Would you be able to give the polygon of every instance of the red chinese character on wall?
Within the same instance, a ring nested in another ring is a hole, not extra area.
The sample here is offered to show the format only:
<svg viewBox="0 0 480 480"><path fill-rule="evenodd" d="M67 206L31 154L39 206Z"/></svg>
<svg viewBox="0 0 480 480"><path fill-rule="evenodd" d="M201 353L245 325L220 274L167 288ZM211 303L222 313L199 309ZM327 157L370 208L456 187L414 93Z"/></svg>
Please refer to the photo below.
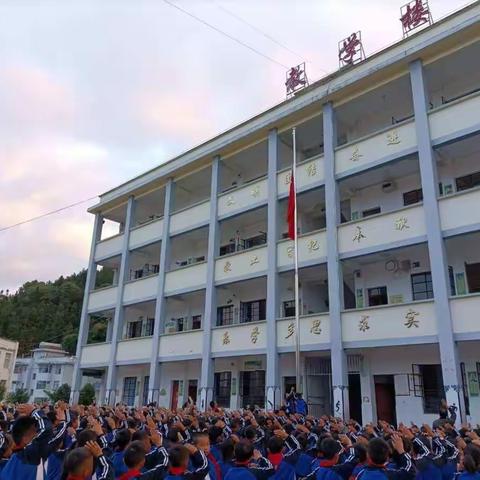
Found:
<svg viewBox="0 0 480 480"><path fill-rule="evenodd" d="M285 85L286 87L287 96L291 95L298 90L308 85L308 81L305 70L305 64L303 64L293 67L287 72Z"/></svg>
<svg viewBox="0 0 480 480"><path fill-rule="evenodd" d="M415 0L401 7L401 16L400 18L402 25L404 35L406 35L411 31L427 23L432 23L432 19L428 5L428 0Z"/></svg>
<svg viewBox="0 0 480 480"><path fill-rule="evenodd" d="M351 65L363 59L363 49L361 41L361 36L360 32L352 34L348 37L339 43L339 58L340 66Z"/></svg>

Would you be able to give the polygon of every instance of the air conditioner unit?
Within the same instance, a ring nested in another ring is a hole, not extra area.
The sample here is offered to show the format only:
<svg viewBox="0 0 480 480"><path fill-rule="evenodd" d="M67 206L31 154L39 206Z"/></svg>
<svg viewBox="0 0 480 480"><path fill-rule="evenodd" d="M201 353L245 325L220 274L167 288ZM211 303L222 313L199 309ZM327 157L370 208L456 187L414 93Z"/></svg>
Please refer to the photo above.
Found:
<svg viewBox="0 0 480 480"><path fill-rule="evenodd" d="M354 273L355 278L361 278L361 270L355 270Z"/></svg>
<svg viewBox="0 0 480 480"><path fill-rule="evenodd" d="M412 262L411 268L413 269L414 268L419 268L421 264L420 263L419 261L414 261L416 262Z"/></svg>
<svg viewBox="0 0 480 480"><path fill-rule="evenodd" d="M382 185L382 191L385 192L390 192L395 190L396 189L396 185L395 182L391 181L392 182L384 182Z"/></svg>

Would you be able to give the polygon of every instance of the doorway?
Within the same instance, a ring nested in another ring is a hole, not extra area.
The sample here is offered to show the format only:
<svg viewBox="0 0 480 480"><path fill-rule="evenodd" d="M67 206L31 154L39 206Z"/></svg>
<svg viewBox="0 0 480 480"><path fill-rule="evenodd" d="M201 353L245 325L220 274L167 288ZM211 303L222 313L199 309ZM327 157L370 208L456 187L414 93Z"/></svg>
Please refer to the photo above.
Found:
<svg viewBox="0 0 480 480"><path fill-rule="evenodd" d="M469 293L475 293L480 292L480 263L473 263L471 264L465 264L466 276L467 276L468 290Z"/></svg>
<svg viewBox="0 0 480 480"><path fill-rule="evenodd" d="M230 408L231 392L231 379L232 375L230 371L224 372L216 372L214 378L214 398L216 403L221 407Z"/></svg>
<svg viewBox="0 0 480 480"><path fill-rule="evenodd" d="M296 388L296 377L292 376L287 376L289 377L284 377L284 391L283 389L284 394L284 398L285 400L285 396L290 393L292 386L295 390Z"/></svg>
<svg viewBox="0 0 480 480"><path fill-rule="evenodd" d="M241 403L243 408L256 405L264 409L265 401L265 370L256 370L254 371L244 371L240 372L240 387Z"/></svg>
<svg viewBox="0 0 480 480"><path fill-rule="evenodd" d="M197 400L198 383L199 382L195 379L191 380L188 380L188 397L192 399L193 403L195 404Z"/></svg>
<svg viewBox="0 0 480 480"><path fill-rule="evenodd" d="M306 386L307 400L310 414L317 417L324 415L333 415L333 395L331 375L331 365L330 358L320 357L308 357L305 359L306 377Z"/></svg>
<svg viewBox="0 0 480 480"><path fill-rule="evenodd" d="M376 403L377 419L386 421L391 424L396 426L396 401L395 394L394 375L374 375L375 393Z"/></svg>
<svg viewBox="0 0 480 480"><path fill-rule="evenodd" d="M179 380L174 380L172 383L171 403L171 410L176 410L178 406L179 390Z"/></svg>
<svg viewBox="0 0 480 480"><path fill-rule="evenodd" d="M348 392L349 398L350 414L350 418L357 421L361 425L363 424L362 417L362 405L361 392L360 373L349 373L348 378L349 387Z"/></svg>

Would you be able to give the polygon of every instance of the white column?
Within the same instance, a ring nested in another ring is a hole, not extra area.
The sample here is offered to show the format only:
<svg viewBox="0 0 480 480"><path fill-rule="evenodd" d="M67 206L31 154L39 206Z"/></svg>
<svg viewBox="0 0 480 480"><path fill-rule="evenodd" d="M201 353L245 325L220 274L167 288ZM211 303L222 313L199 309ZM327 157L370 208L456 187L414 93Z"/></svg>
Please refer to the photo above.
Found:
<svg viewBox="0 0 480 480"><path fill-rule="evenodd" d="M425 214L425 221L434 295L434 301L443 379L447 401L449 405L456 404L460 409L460 416L463 422L466 419L462 386L462 382L456 344L454 339L449 300L448 264L446 258L445 247L442 234L437 196L438 189L437 170L436 160L432 150L427 108L427 102L426 87L423 74L423 68L421 60L416 60L410 64L410 76L412 89L419 160L423 197L423 207Z"/></svg>
<svg viewBox="0 0 480 480"><path fill-rule="evenodd" d="M267 343L266 366L266 409L273 409L278 407L282 402L279 383L276 322L278 314L278 284L277 261L278 220L277 171L278 143L278 137L276 129L269 131L268 144L268 215L267 242L268 254L267 293L266 313L267 321Z"/></svg>
<svg viewBox="0 0 480 480"><path fill-rule="evenodd" d="M330 323L332 379L333 399L333 415L337 417L349 418L348 385L348 375L346 355L342 343L341 313L343 298L343 282L341 266L339 261L337 237L337 227L339 220L339 202L338 187L335 177L335 150L336 140L333 105L329 103L323 109L324 148L325 170L325 184L327 260L329 303L329 319Z"/></svg>
<svg viewBox="0 0 480 480"><path fill-rule="evenodd" d="M207 253L207 271L204 315L202 320L203 338L201 376L199 390L199 396L200 400L199 409L203 411L207 409L209 404L213 397L214 377L214 363L211 354L211 333L212 323L216 317L216 306L215 267L215 260L218 253L218 202L217 197L218 193L219 171L219 157L215 157L212 163L211 192L210 199L210 216L209 231Z"/></svg>
<svg viewBox="0 0 480 480"><path fill-rule="evenodd" d="M152 341L152 347L149 376L149 389L148 398L149 402L159 402L159 388L161 367L158 361L159 353L159 349L160 335L164 333L164 322L165 302L164 291L167 266L167 261L169 256L170 238L170 220L173 198L173 181L171 178L167 183L165 192L164 213L162 239L159 266L155 315L154 331Z"/></svg>
<svg viewBox="0 0 480 480"><path fill-rule="evenodd" d="M82 375L80 362L82 353L82 348L87 342L89 326L89 322L88 307L90 291L93 290L95 281L95 261L94 261L96 245L101 238L103 219L98 212L95 217L90 251L86 277L80 322L75 361L72 379L71 403L77 403L81 386L81 379Z"/></svg>
<svg viewBox="0 0 480 480"><path fill-rule="evenodd" d="M130 196L128 200L121 258L118 281L117 292L117 296L113 321L112 334L109 363L107 370L106 390L105 399L105 404L114 404L116 400L116 381L117 371L116 358L118 342L120 339L121 327L123 323L124 312L123 305L123 295L126 273L128 270L128 260L129 250L128 250L130 230L132 225L134 202L134 197Z"/></svg>

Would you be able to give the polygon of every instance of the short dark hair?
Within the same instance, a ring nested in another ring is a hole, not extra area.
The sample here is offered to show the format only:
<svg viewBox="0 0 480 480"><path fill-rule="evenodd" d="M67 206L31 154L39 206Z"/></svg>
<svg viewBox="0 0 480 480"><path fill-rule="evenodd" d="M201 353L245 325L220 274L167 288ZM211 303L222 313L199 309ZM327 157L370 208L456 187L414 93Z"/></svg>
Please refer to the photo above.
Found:
<svg viewBox="0 0 480 480"><path fill-rule="evenodd" d="M130 469L135 467L144 461L145 459L146 452L142 442L140 441L134 441L126 448L124 456L124 461L127 467Z"/></svg>
<svg viewBox="0 0 480 480"><path fill-rule="evenodd" d="M131 438L132 442L137 441L142 441L149 437L149 435L147 431L143 430L138 430L134 432Z"/></svg>
<svg viewBox="0 0 480 480"><path fill-rule="evenodd" d="M353 446L355 450L355 454L358 459L360 463L364 463L367 459L367 450L365 446L363 444L359 443L355 443Z"/></svg>
<svg viewBox="0 0 480 480"><path fill-rule="evenodd" d="M180 467L184 466L184 464L188 462L189 452L185 446L181 445L177 445L169 451L169 462L172 467Z"/></svg>
<svg viewBox="0 0 480 480"><path fill-rule="evenodd" d="M477 473L480 469L480 448L473 444L469 444L466 448L464 454L464 468L467 472L472 474Z"/></svg>
<svg viewBox="0 0 480 480"><path fill-rule="evenodd" d="M284 446L284 442L280 437L276 436L273 436L268 440L267 445L268 450L272 453L280 453L282 450Z"/></svg>
<svg viewBox="0 0 480 480"><path fill-rule="evenodd" d="M91 457L90 451L85 447L80 447L72 450L68 453L65 459L63 467L63 473L62 478L67 478L68 475L71 474L75 475L81 472L81 468L84 463L87 459Z"/></svg>
<svg viewBox="0 0 480 480"><path fill-rule="evenodd" d="M367 452L370 459L374 464L381 465L385 464L387 462L390 452L389 446L386 441L380 438L375 438L370 440L367 448Z"/></svg>
<svg viewBox="0 0 480 480"><path fill-rule="evenodd" d="M334 458L341 450L341 446L338 441L337 441L332 438L326 438L322 440L320 446L320 450L326 460L330 460Z"/></svg>
<svg viewBox="0 0 480 480"><path fill-rule="evenodd" d="M89 429L86 429L82 431L77 435L77 447L81 447L85 446L88 441L97 441L98 436L97 435L94 431Z"/></svg>
<svg viewBox="0 0 480 480"><path fill-rule="evenodd" d="M168 430L167 437L168 440L174 443L178 442L178 433L180 433L180 431L178 428L174 427Z"/></svg>
<svg viewBox="0 0 480 480"><path fill-rule="evenodd" d="M127 429L121 429L116 431L114 441L114 445L120 450L124 450L131 440L131 432Z"/></svg>
<svg viewBox="0 0 480 480"><path fill-rule="evenodd" d="M234 452L235 453L235 457L238 462L247 462L253 455L254 450L252 445L248 442L244 441L240 441L240 442L236 444Z"/></svg>
<svg viewBox="0 0 480 480"><path fill-rule="evenodd" d="M36 429L37 425L36 421L33 417L27 416L29 417L19 417L14 423L12 429L12 438L16 445L20 444L25 435L32 429Z"/></svg>
<svg viewBox="0 0 480 480"><path fill-rule="evenodd" d="M246 428L245 433L245 438L249 440L253 440L257 435L257 431L254 426L250 426Z"/></svg>
<svg viewBox="0 0 480 480"><path fill-rule="evenodd" d="M213 426L209 428L208 433L210 440L212 444L216 443L218 439L222 434L223 432L222 428L221 428L217 426Z"/></svg>

